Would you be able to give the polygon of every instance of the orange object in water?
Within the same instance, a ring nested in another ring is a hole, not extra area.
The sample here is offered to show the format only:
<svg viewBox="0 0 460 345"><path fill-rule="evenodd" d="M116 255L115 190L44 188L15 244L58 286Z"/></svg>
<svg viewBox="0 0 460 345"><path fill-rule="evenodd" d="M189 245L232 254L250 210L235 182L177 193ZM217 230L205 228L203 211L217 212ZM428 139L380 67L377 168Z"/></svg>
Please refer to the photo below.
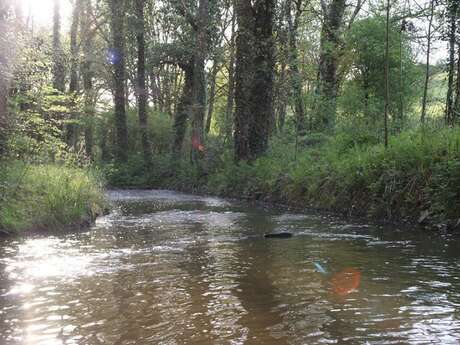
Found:
<svg viewBox="0 0 460 345"><path fill-rule="evenodd" d="M331 278L330 282L332 287L333 292L339 295L346 295L352 292L358 288L360 284L361 277L361 273L357 270L353 268L348 268L338 273L334 274Z"/></svg>

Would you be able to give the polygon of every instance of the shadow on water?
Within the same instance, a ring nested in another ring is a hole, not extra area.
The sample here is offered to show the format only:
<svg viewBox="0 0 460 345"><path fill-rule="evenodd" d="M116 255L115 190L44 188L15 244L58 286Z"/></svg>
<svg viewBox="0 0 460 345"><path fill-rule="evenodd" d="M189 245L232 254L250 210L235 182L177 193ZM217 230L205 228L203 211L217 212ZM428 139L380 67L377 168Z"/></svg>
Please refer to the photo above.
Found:
<svg viewBox="0 0 460 345"><path fill-rule="evenodd" d="M113 191L108 194L116 206L112 213L99 219L92 231L6 240L0 245L0 344L23 345L86 344L205 344L262 344L267 345L336 343L341 344L458 344L460 340L460 242L457 238L437 234L348 223L316 214L293 214L282 210L257 208L244 203L164 191ZM348 268L360 273L359 285L345 294L337 294L334 277ZM264 233L289 231L295 236L287 239L264 239ZM326 272L317 272L314 263L320 263Z"/></svg>

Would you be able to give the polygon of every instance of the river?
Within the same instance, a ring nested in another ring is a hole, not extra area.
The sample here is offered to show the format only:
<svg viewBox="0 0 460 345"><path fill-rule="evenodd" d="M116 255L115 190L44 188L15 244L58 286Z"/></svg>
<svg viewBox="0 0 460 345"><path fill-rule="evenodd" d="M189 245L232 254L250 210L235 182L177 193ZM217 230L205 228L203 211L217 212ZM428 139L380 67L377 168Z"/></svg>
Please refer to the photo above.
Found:
<svg viewBox="0 0 460 345"><path fill-rule="evenodd" d="M140 191L109 191L108 196L115 205L112 213L99 219L89 231L5 239L0 241L0 345L135 344L176 345L181 344L259 344L264 345L309 344L460 344L460 242L458 237L395 227L356 224L316 213L302 213L209 197L202 197L166 191ZM293 237L285 239L266 239L263 234L282 231L293 233Z"/></svg>

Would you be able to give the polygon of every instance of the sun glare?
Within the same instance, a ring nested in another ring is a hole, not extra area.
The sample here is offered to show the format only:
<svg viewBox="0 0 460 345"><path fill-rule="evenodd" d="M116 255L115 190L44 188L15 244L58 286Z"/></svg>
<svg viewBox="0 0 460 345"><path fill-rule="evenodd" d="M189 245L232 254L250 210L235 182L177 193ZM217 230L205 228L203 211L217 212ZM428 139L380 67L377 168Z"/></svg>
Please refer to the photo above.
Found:
<svg viewBox="0 0 460 345"><path fill-rule="evenodd" d="M53 16L54 0L16 0L22 2L23 12L24 16L28 18L30 23L33 23L34 26L51 26L53 22ZM71 15L72 9L72 5L70 0L58 0L60 4L61 23L63 27L67 27Z"/></svg>

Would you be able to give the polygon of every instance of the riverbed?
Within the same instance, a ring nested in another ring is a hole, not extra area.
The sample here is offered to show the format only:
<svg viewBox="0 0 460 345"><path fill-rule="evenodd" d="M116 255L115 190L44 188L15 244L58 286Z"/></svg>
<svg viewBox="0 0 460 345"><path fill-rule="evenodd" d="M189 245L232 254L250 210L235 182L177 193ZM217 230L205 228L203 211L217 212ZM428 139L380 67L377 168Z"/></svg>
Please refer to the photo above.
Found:
<svg viewBox="0 0 460 345"><path fill-rule="evenodd" d="M460 344L460 238L449 235L404 228L356 223L312 212L303 213L218 198L197 196L167 191L113 190L107 194L114 206L112 213L98 219L89 231L5 239L0 241L0 344L29 345L157 344L161 345L196 344L258 344L263 345L310 344ZM293 237L284 239L263 238L265 233L291 232Z"/></svg>

